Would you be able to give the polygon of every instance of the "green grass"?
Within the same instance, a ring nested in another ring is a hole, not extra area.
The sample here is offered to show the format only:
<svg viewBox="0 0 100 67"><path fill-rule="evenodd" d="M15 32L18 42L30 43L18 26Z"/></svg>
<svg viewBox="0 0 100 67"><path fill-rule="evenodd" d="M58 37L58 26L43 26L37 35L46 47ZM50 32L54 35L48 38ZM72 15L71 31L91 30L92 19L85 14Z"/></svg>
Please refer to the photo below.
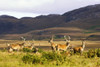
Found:
<svg viewBox="0 0 100 67"><path fill-rule="evenodd" d="M78 55L67 56L63 54L62 53L63 56L60 55L56 53L51 52L47 52L42 55L38 53L37 54L29 53L28 54L23 52L17 52L9 53L6 51L4 52L0 51L0 67L99 67L100 65L100 57L88 58L83 55L82 56ZM48 62L44 63L45 64L38 63L38 62L34 64L30 63L26 63L26 65L22 60L23 57L27 55L29 55L33 56L34 59L34 56L36 61L37 59L40 60L45 57L46 58ZM64 56L65 57L66 57L64 61L63 60L63 57L62 59L58 59ZM56 60L61 60L57 62L56 61ZM63 62L64 63L59 63L61 62L63 61ZM49 60L50 59L52 60Z"/></svg>
<svg viewBox="0 0 100 67"><path fill-rule="evenodd" d="M77 55L67 56L66 54L62 54L63 56L58 56L58 55L51 52L49 48L48 50L50 51L47 51L47 52L40 49L39 50L40 53L35 54L27 50L24 51L26 52L18 52L8 53L7 50L3 49L4 50L0 50L0 67L100 67L100 57L95 56L91 58L91 56L95 55L94 54L94 50L92 53L92 51L88 54L86 54L90 56L90 57L82 55L83 56ZM29 64L27 63L25 64L22 59L23 57L27 55L27 52L30 56L31 54L34 58L34 54L36 57L34 59L38 61L40 57L41 60L41 56L42 56L42 60L39 61L45 62L43 63L45 64L37 63L34 64L30 63ZM96 46L99 47L99 43L100 43L99 41L87 41L86 43L88 44L85 46L93 46L93 49L94 47L93 45L95 44L95 48ZM50 46L50 44L46 41L35 41L35 45L38 45L38 43L41 43L40 46ZM81 41L71 41L71 44L78 45L76 44L80 45L81 43ZM55 60L57 60L57 59L60 60L59 58L61 57L65 56L64 57L66 56L66 58L63 62L63 57L60 62ZM65 43L65 41L54 41L54 42L59 44L60 43ZM4 41L0 41L1 44L4 44L6 42ZM100 49L98 53L97 51L98 56L100 56ZM10 43L14 43L16 41L10 41ZM45 52L47 53L43 55L40 55L44 53ZM18 41L19 43L22 41ZM2 46L4 45L0 45ZM45 61L44 59L45 57ZM56 59L54 59L55 57ZM48 57L49 56L51 57ZM52 60L49 60L50 59ZM64 63L61 63L62 62Z"/></svg>

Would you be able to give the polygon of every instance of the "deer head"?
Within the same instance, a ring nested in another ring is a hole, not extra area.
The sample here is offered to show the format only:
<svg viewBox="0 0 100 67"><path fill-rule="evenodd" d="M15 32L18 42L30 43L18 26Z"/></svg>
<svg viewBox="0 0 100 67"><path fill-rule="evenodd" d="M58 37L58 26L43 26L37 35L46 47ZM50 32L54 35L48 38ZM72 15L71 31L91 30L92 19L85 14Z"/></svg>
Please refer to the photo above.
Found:
<svg viewBox="0 0 100 67"><path fill-rule="evenodd" d="M66 44L69 45L70 41L70 40L71 39L69 35L67 40L66 34L65 36L64 34L65 41L66 39Z"/></svg>
<svg viewBox="0 0 100 67"><path fill-rule="evenodd" d="M48 42L53 43L53 42L54 38L53 40L54 36L53 34L51 38Z"/></svg>

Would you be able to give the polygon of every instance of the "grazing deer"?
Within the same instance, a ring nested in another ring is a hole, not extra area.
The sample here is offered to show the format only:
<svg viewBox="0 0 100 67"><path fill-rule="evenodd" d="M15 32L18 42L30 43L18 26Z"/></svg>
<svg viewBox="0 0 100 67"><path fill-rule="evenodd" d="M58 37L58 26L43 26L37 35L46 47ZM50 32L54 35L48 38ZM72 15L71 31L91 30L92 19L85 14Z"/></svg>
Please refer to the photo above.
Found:
<svg viewBox="0 0 100 67"><path fill-rule="evenodd" d="M7 44L8 46L8 51L11 52L14 50L17 50L18 51L24 47L24 43L18 44L20 43L15 43L17 44Z"/></svg>
<svg viewBox="0 0 100 67"><path fill-rule="evenodd" d="M74 47L73 49L74 53L78 52L78 53L82 54L83 50L84 52L85 44L85 40L82 40L82 45L79 47Z"/></svg>
<svg viewBox="0 0 100 67"><path fill-rule="evenodd" d="M52 34L52 38L48 41L51 45L52 50L55 51L56 51L57 43L56 45L53 41L53 36Z"/></svg>
<svg viewBox="0 0 100 67"><path fill-rule="evenodd" d="M60 50L66 51L70 45L70 39L71 39L69 35L67 40L66 36L64 36L65 40L66 40L66 44L58 44L57 47L58 52Z"/></svg>

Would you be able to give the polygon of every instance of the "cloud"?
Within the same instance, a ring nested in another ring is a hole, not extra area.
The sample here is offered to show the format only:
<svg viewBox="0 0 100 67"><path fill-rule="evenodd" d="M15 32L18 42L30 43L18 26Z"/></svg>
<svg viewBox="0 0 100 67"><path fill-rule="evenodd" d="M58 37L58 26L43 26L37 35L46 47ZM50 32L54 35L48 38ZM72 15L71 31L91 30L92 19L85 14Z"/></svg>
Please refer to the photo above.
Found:
<svg viewBox="0 0 100 67"><path fill-rule="evenodd" d="M89 5L98 4L100 3L100 0L0 0L0 11L6 11L7 14L7 10L9 12L17 13L17 12L22 15L21 13L25 14L26 12L28 16L28 12L30 16L30 12L32 14L38 14L36 15L45 14L62 14L68 11L69 11L82 7ZM14 11L16 12L13 12Z"/></svg>
<svg viewBox="0 0 100 67"><path fill-rule="evenodd" d="M32 13L22 12L10 11L0 11L0 15L8 15L13 16L18 18L25 17L35 17L41 15L41 14Z"/></svg>
<svg viewBox="0 0 100 67"><path fill-rule="evenodd" d="M41 6L43 4L47 3L51 3L55 0L0 0L0 9L7 10L20 10L24 9L33 8L37 6Z"/></svg>
<svg viewBox="0 0 100 67"><path fill-rule="evenodd" d="M52 13L56 13L61 14L65 12L69 11L82 7L90 5L92 5L100 3L100 0L57 0L56 2L56 0L51 4L45 4L41 6L36 7L33 9L31 10L34 12L40 13L38 12L44 13L48 13L48 14ZM30 12L31 12L31 11L30 10Z"/></svg>

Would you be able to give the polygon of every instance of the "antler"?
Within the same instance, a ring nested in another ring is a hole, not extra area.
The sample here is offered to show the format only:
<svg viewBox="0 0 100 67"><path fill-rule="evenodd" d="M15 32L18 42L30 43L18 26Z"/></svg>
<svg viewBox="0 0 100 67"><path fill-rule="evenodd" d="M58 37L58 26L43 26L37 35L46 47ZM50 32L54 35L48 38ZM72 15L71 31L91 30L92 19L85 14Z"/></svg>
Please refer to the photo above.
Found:
<svg viewBox="0 0 100 67"><path fill-rule="evenodd" d="M66 36L65 34L64 36L65 40L68 41L67 37Z"/></svg>
<svg viewBox="0 0 100 67"><path fill-rule="evenodd" d="M68 34L68 40L65 34L64 37L66 41L66 42L70 41L71 38Z"/></svg>
<svg viewBox="0 0 100 67"><path fill-rule="evenodd" d="M25 42L26 40L26 38L25 37L21 37L21 40L22 38Z"/></svg>
<svg viewBox="0 0 100 67"><path fill-rule="evenodd" d="M52 35L51 38L52 42L54 39L54 35Z"/></svg>
<svg viewBox="0 0 100 67"><path fill-rule="evenodd" d="M68 40L70 41L71 38L68 34Z"/></svg>
<svg viewBox="0 0 100 67"><path fill-rule="evenodd" d="M54 39L54 35L52 35L52 41Z"/></svg>

